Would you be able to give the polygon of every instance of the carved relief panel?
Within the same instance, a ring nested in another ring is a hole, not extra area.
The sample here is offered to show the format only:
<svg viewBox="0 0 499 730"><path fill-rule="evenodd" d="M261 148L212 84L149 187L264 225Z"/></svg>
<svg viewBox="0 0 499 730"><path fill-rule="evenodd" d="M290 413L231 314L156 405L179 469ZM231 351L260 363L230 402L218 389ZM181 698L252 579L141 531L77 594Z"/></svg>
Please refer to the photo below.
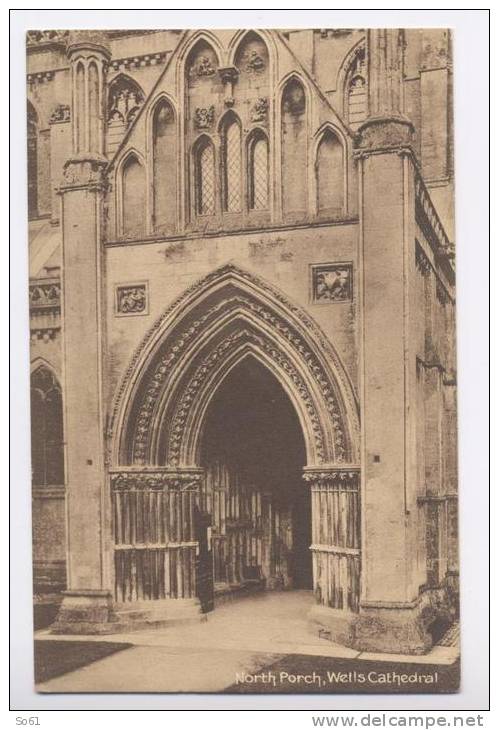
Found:
<svg viewBox="0 0 499 730"><path fill-rule="evenodd" d="M146 282L138 282L116 286L115 292L115 312L117 316L138 315L143 315L148 314L148 288Z"/></svg>
<svg viewBox="0 0 499 730"><path fill-rule="evenodd" d="M329 264L320 264L311 266L312 288L312 301L315 303L327 303L343 301L351 301L353 297L353 267L352 263L334 263Z"/></svg>

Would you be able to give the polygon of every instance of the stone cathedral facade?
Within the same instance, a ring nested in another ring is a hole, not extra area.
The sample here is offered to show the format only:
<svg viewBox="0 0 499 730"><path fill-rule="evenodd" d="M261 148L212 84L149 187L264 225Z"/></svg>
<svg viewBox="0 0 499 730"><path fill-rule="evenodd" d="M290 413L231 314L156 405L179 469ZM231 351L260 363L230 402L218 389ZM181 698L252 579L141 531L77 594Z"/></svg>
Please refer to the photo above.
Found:
<svg viewBox="0 0 499 730"><path fill-rule="evenodd" d="M457 612L457 507L451 36L446 30L319 29L280 31L30 31L27 36L28 141L34 581L37 600L58 595L55 633L109 633L138 625L173 625L216 609L222 599L254 590L310 590L316 600L308 621L341 643L361 649L423 653Z"/></svg>

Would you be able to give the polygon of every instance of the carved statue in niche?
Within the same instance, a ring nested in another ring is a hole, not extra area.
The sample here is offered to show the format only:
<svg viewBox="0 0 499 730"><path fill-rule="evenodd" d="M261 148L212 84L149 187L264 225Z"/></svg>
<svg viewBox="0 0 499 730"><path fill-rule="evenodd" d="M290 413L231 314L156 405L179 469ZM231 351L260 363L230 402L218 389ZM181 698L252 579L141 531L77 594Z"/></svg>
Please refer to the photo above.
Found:
<svg viewBox="0 0 499 730"><path fill-rule="evenodd" d="M215 110L213 105L208 108L201 108L199 107L195 109L194 122L196 129L206 129L210 128L213 123Z"/></svg>
<svg viewBox="0 0 499 730"><path fill-rule="evenodd" d="M195 67L195 71L198 76L211 76L215 74L215 70L209 57L205 55L201 55Z"/></svg>
<svg viewBox="0 0 499 730"><path fill-rule="evenodd" d="M268 111L268 99L264 97L259 97L253 106L251 114L251 120L254 122L260 122L266 120Z"/></svg>
<svg viewBox="0 0 499 730"><path fill-rule="evenodd" d="M352 79L357 77L361 77L365 79L367 74L366 59L366 54L365 47L361 46L356 52L353 60L350 67L350 78Z"/></svg>
<svg viewBox="0 0 499 730"><path fill-rule="evenodd" d="M256 49L251 49L249 53L248 59L246 63L246 69L248 72L261 73L265 68L265 61Z"/></svg>
<svg viewBox="0 0 499 730"><path fill-rule="evenodd" d="M111 86L109 97L108 110L108 124L119 123L129 126L135 118L144 101L144 96L141 90L134 83L131 79L123 78L118 78Z"/></svg>

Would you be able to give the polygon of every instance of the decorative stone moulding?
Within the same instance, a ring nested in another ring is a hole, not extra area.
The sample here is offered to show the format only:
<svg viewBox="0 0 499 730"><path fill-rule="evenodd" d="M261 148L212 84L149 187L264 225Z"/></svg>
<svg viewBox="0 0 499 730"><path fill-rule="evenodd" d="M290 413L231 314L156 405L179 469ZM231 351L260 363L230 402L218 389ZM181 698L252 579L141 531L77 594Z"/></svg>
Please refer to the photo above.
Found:
<svg viewBox="0 0 499 730"><path fill-rule="evenodd" d="M48 309L60 311L61 297L61 288L60 281L39 282L30 285L29 290L30 311L39 309L46 310Z"/></svg>
<svg viewBox="0 0 499 730"><path fill-rule="evenodd" d="M166 60L170 52L168 51L159 51L161 52L111 60L109 64L109 69L115 71L120 71L129 69L140 68L163 64Z"/></svg>
<svg viewBox="0 0 499 730"><path fill-rule="evenodd" d="M65 47L70 31L66 30L31 30L26 32L26 43L28 49L34 49L44 47L57 45Z"/></svg>
<svg viewBox="0 0 499 730"><path fill-rule="evenodd" d="M115 311L117 316L143 315L148 313L148 298L147 283L143 282L117 286L115 292Z"/></svg>
<svg viewBox="0 0 499 730"><path fill-rule="evenodd" d="M197 375L205 382L210 377L212 361L211 357L218 345L227 347L225 354L232 357L241 345L265 350L293 386L309 425L310 464L349 463L356 450L358 427L355 418L357 403L339 369L335 374L345 386L344 394L352 419L351 443L346 428L347 422L339 401L335 382L311 349L309 338L316 339L327 352L331 362L340 367L337 358L317 325L297 305L258 277L231 264L220 268L196 282L168 307L146 334L130 363L115 396L112 414L107 431L108 438L117 437L115 459L142 468L153 460L150 438L156 428L153 417L154 405L179 362L205 331L209 331L220 317L245 308L257 326L251 333L243 332L241 340L232 341L230 329L223 341L214 342L197 361L186 377L182 387L169 402L171 423L175 422L176 428L169 429L172 439L169 444L171 451L166 457L171 468L183 463L192 463L192 445L196 443L196 436L186 427L185 414L181 404L198 388ZM236 290L229 297L222 295L193 320L177 321L177 327L164 339L159 340L158 336L164 325L186 301L193 300L214 286L217 281L232 282ZM140 359L155 340L157 344L156 355L144 375L141 385L134 396L134 417L125 416L133 395L126 395L140 365ZM312 381L311 390L295 369L305 367ZM273 299L277 310L261 301L261 297ZM264 335L270 326L274 330L275 339ZM287 311L285 319L278 312L283 308ZM322 402L317 409L317 396ZM189 412L194 407L190 401ZM120 411L125 420L121 422Z"/></svg>
<svg viewBox="0 0 499 730"><path fill-rule="evenodd" d="M56 124L70 122L71 120L71 110L70 105L66 104L58 104L55 108L50 117L49 122L51 124Z"/></svg>
<svg viewBox="0 0 499 730"><path fill-rule="evenodd" d="M315 303L326 303L346 301L351 301L353 297L353 267L352 263L340 263L336 264L320 264L311 266L312 284L312 301Z"/></svg>
<svg viewBox="0 0 499 730"><path fill-rule="evenodd" d="M27 84L32 85L39 83L44 83L50 81L54 78L55 71L50 70L46 71L36 73L27 74Z"/></svg>

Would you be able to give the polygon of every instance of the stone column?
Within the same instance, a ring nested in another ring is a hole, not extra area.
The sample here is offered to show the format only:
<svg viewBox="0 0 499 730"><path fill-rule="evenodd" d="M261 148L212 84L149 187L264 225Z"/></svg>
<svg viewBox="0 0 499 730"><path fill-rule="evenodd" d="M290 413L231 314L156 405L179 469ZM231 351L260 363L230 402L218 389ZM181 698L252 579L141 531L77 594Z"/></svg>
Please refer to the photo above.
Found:
<svg viewBox="0 0 499 730"><path fill-rule="evenodd" d="M65 419L67 498L67 549L68 585L54 629L58 633L85 633L106 631L112 618L109 511L104 462L104 443L103 354L105 343L103 308L104 264L101 237L102 208L105 182L103 172L106 162L103 156L103 136L102 115L105 71L109 53L100 34L77 33L69 40L68 57L71 65L73 106L72 123L73 155L65 162L63 181L60 187L63 248L62 278L64 415Z"/></svg>
<svg viewBox="0 0 499 730"><path fill-rule="evenodd" d="M402 76L404 41L403 31L395 29L372 29L368 31L369 117L358 131L357 148L360 194L359 279L360 305L363 321L360 326L362 454L362 571L360 608L354 631L354 645L363 650L421 653L431 645L431 639L421 621L416 542L417 538L416 449L416 351L412 334L415 318L422 314L414 311L415 251L415 222L413 126L404 115Z"/></svg>

